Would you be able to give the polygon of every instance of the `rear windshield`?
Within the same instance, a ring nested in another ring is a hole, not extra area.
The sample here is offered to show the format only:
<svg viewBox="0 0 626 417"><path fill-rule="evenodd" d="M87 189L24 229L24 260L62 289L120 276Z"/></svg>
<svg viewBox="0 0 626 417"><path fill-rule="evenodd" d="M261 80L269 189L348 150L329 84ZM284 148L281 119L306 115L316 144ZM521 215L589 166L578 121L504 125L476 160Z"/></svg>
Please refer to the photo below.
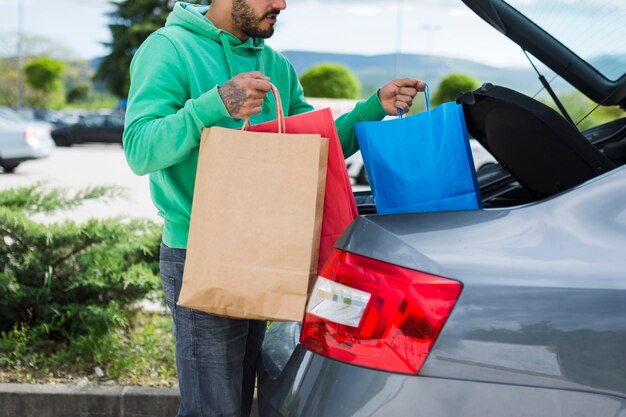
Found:
<svg viewBox="0 0 626 417"><path fill-rule="evenodd" d="M626 0L560 0L556 1L536 0L505 0L508 4L524 15L592 66L609 80L615 81L622 77L626 71Z"/></svg>

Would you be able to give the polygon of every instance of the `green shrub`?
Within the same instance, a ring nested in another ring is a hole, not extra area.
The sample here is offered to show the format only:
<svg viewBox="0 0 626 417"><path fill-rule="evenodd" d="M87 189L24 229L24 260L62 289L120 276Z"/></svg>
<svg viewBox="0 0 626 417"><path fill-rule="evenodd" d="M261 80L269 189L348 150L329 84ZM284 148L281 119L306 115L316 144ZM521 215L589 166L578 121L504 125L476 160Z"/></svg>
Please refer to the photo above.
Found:
<svg viewBox="0 0 626 417"><path fill-rule="evenodd" d="M96 186L70 196L62 189L46 190L40 185L0 191L0 366L17 366L27 357L34 363L45 357L61 357L77 366L98 364L112 338L118 337L120 330L130 329L130 322L138 301L151 297L159 287L158 268L158 251L160 239L160 226L147 220L95 219L79 224L72 221L44 224L30 219L33 214L71 209L90 199L116 197L120 192Z"/></svg>
<svg viewBox="0 0 626 417"><path fill-rule="evenodd" d="M432 99L433 104L436 105L448 102L455 101L456 97L459 93L471 91L475 90L479 85L478 81L469 76L461 74L450 74L442 79Z"/></svg>
<svg viewBox="0 0 626 417"><path fill-rule="evenodd" d="M66 94L66 103L73 104L82 102L86 102L90 97L92 92L90 86L86 84L80 84L71 88Z"/></svg>
<svg viewBox="0 0 626 417"><path fill-rule="evenodd" d="M41 57L33 60L24 66L24 72L26 83L34 90L34 94L28 99L30 105L39 108L58 108L62 106L65 100L64 87L62 83L62 76L65 70L65 63L48 57Z"/></svg>
<svg viewBox="0 0 626 417"><path fill-rule="evenodd" d="M300 79L306 97L358 99L361 86L355 75L346 67L336 64L320 64L310 69L303 74Z"/></svg>

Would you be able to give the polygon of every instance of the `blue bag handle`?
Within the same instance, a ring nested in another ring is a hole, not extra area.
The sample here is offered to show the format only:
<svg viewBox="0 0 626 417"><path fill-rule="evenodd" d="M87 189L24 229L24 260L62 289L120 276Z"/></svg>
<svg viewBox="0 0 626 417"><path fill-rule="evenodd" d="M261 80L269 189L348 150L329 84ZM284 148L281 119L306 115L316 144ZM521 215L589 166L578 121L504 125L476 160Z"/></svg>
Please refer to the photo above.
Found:
<svg viewBox="0 0 626 417"><path fill-rule="evenodd" d="M424 92L426 107L426 108L427 113L430 109L429 93L429 89L428 84L425 83L425 88ZM403 119L404 113L402 110L403 109L398 108L398 117Z"/></svg>

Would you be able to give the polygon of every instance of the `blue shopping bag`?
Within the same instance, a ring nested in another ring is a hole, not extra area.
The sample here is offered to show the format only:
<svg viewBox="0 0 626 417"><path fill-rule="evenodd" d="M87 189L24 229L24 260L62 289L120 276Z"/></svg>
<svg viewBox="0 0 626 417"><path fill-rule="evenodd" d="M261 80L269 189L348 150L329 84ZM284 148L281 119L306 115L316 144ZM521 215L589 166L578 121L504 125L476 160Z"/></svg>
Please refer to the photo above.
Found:
<svg viewBox="0 0 626 417"><path fill-rule="evenodd" d="M479 209L482 205L465 122L461 105L451 102L445 103L429 110L428 89L425 90L427 108L426 112L407 117L401 117L388 121L358 123L355 127L364 163L378 212L382 214L408 212Z"/></svg>

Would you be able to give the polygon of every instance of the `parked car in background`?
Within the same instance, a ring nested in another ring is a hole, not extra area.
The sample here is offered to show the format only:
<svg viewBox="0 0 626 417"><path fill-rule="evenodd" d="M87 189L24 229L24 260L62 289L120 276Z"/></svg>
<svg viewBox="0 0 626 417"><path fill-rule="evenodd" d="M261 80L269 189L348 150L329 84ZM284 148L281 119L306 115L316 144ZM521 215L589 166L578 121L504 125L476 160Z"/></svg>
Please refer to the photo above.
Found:
<svg viewBox="0 0 626 417"><path fill-rule="evenodd" d="M70 126L78 123L85 117L89 115L89 113L83 110L61 110L54 112L51 117L51 123L53 123L55 127Z"/></svg>
<svg viewBox="0 0 626 417"><path fill-rule="evenodd" d="M360 150L356 152L345 160L347 170L350 180L353 185L369 185L369 182L366 171Z"/></svg>
<svg viewBox="0 0 626 417"><path fill-rule="evenodd" d="M355 193L360 216L343 234L314 285L302 323L272 323L265 338L259 368L258 402L263 417L458 417L626 417L626 152L626 116L581 132L574 123L542 103L510 89L485 83L480 89L459 96L469 134L481 143L498 162L477 172L484 210L376 215L375 200L369 191ZM626 31L626 11L621 0L581 0L574 2L550 2L519 0L463 0L472 10L597 103L626 108Z"/></svg>
<svg viewBox="0 0 626 417"><path fill-rule="evenodd" d="M83 116L79 122L68 126L59 126L52 131L52 137L58 146L72 146L73 144L92 143L117 143L121 144L124 127L124 115L120 113L112 114L96 114Z"/></svg>
<svg viewBox="0 0 626 417"><path fill-rule="evenodd" d="M12 173L22 163L29 160L47 157L51 152L55 145L52 139L50 127L48 123L24 119L18 113L11 109L6 107L0 107L0 167L2 167L5 173Z"/></svg>

